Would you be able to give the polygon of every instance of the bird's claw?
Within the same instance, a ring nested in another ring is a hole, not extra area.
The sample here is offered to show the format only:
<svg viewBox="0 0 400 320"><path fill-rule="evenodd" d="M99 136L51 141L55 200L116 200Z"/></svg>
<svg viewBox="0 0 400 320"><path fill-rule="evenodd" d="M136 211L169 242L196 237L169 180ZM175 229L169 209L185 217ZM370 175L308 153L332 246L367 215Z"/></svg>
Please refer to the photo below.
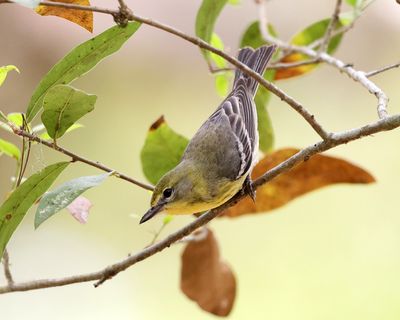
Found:
<svg viewBox="0 0 400 320"><path fill-rule="evenodd" d="M256 192L255 188L254 188L250 177L248 176L247 176L244 182L242 190L243 194L248 195L249 195L251 199L252 199L255 204L256 200Z"/></svg>

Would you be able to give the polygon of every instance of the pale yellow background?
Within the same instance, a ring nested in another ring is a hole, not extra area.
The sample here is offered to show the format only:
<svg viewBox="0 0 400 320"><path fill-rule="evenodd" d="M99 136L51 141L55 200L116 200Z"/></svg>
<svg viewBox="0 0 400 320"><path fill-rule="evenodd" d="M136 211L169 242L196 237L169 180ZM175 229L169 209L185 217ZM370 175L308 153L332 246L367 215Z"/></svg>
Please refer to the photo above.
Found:
<svg viewBox="0 0 400 320"><path fill-rule="evenodd" d="M211 225L219 240L223 256L233 268L238 280L237 298L230 319L306 320L318 319L386 319L400 319L400 223L399 200L400 155L399 146L400 130L392 132L380 134L331 150L329 154L350 160L372 172L379 182L368 186L336 185L304 196L271 214L213 221ZM139 154L148 126L162 114L176 131L190 137L218 104L221 99L215 93L213 81L198 49L181 40L144 25L121 51L104 62L73 85L99 96L95 111L81 121L86 127L60 140L61 145L144 181L139 159ZM34 209L30 211L9 244L13 273L17 281L59 277L98 270L146 246L161 223L160 217L139 227L137 218L148 208L150 193L114 178L86 194L94 203L88 225L80 225L64 211L34 231L33 226ZM180 255L183 246L176 245L126 271L95 290L91 283L0 296L0 319L214 319L185 297L179 290ZM29 10L15 5L0 5L0 65L15 64L20 68L21 74L12 73L0 91L0 108L4 111L24 111L35 86L48 69L72 48L92 36L84 30L58 18L38 16ZM279 83L280 87L310 109L328 130L342 130L374 121L376 117L376 99L358 85L329 67L322 67L309 76ZM377 0L346 38L337 56L364 71L399 61L400 6L393 0ZM269 1L269 18L285 40L301 27L329 15L335 5L333 0ZM195 15L201 1L173 0L127 1L136 13L154 18L192 34ZM318 141L318 137L291 108L274 97L269 107L275 129L277 147L303 147ZM241 7L228 6L223 12L216 28L231 53L235 53L242 30L257 17L257 8L253 1L243 0ZM400 112L399 69L373 79L390 95L390 112ZM41 146L35 148L29 166L30 173L64 157ZM14 170L14 161L3 156L0 160L0 195L3 199L10 186L10 176ZM72 178L101 172L77 162L62 175L55 185ZM111 17L96 14L95 19L95 35L113 25ZM162 237L189 222L192 218L178 217L166 229ZM117 1L92 1L98 5L115 7ZM17 141L2 131L0 137ZM1 272L0 283L5 283Z"/></svg>

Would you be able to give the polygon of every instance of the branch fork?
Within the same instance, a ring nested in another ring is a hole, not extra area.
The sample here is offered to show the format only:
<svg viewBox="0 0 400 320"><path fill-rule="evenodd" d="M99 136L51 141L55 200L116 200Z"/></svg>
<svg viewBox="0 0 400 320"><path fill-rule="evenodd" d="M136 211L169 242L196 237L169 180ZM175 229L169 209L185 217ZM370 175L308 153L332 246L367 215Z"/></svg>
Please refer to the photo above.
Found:
<svg viewBox="0 0 400 320"><path fill-rule="evenodd" d="M311 61L306 63L324 62L350 77L376 96L378 103L377 107L379 119L361 127L334 133L328 132L304 106L233 57L215 48L201 39L191 36L169 26L156 21L133 14L123 0L119 0L119 10L48 1L41 1L42 5L62 7L74 10L83 10L108 14L114 17L118 24L125 24L129 21L136 21L172 34L203 49L210 51L223 58L234 66L253 78L290 106L303 117L321 138L323 139L309 146L270 170L253 182L254 189L266 183L316 154L323 152L332 148L379 132L391 130L400 126L400 114L390 116L387 111L388 97L369 77L400 66L400 63L369 72L356 71L353 67L326 53L326 47L333 35L349 30L352 26L339 30L335 30L342 0L337 0L331 22L322 41L307 47L294 46L271 36L265 28L267 20L265 12L265 0L257 0L260 6L260 30L265 40L280 47L284 51L301 53L309 57ZM18 291L24 291L61 286L91 281L95 281L96 287L137 263L159 252L180 241L215 218L225 209L236 204L244 196L239 193L226 203L217 208L205 213L192 222L161 240L124 259L96 272L71 276L57 279L44 279L30 282L14 283L12 277L6 276L8 284L0 288L0 294ZM13 130L15 134L46 146L71 157L73 160L82 162L107 172L112 172L113 170L99 163L86 159L52 143L41 139L24 130L13 126ZM114 175L149 190L154 188L115 171ZM320 51L312 49L320 45ZM289 65L278 67L294 67ZM6 259L5 266L9 265Z"/></svg>

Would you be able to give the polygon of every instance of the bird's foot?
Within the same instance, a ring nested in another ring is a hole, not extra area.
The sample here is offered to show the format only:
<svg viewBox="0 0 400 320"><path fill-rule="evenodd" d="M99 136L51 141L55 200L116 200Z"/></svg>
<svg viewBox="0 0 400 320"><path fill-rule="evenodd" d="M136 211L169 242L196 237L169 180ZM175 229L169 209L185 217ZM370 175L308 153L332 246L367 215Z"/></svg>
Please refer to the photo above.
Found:
<svg viewBox="0 0 400 320"><path fill-rule="evenodd" d="M252 199L255 204L256 200L256 191L254 187L253 186L250 176L247 176L243 184L242 190L243 194L248 195L249 195L251 199Z"/></svg>

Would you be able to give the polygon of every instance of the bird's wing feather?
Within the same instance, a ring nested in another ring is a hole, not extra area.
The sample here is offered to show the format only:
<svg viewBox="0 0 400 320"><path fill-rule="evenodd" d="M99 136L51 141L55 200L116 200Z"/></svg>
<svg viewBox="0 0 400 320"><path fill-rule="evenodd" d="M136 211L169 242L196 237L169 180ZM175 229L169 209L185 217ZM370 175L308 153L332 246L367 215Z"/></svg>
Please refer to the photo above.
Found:
<svg viewBox="0 0 400 320"><path fill-rule="evenodd" d="M241 164L237 174L237 179L241 177L249 171L254 160L254 152L257 147L256 125L257 121L254 104L245 87L239 84L232 93L228 96L210 118L218 122L225 116L229 121L230 127L237 140L237 145L241 160Z"/></svg>

